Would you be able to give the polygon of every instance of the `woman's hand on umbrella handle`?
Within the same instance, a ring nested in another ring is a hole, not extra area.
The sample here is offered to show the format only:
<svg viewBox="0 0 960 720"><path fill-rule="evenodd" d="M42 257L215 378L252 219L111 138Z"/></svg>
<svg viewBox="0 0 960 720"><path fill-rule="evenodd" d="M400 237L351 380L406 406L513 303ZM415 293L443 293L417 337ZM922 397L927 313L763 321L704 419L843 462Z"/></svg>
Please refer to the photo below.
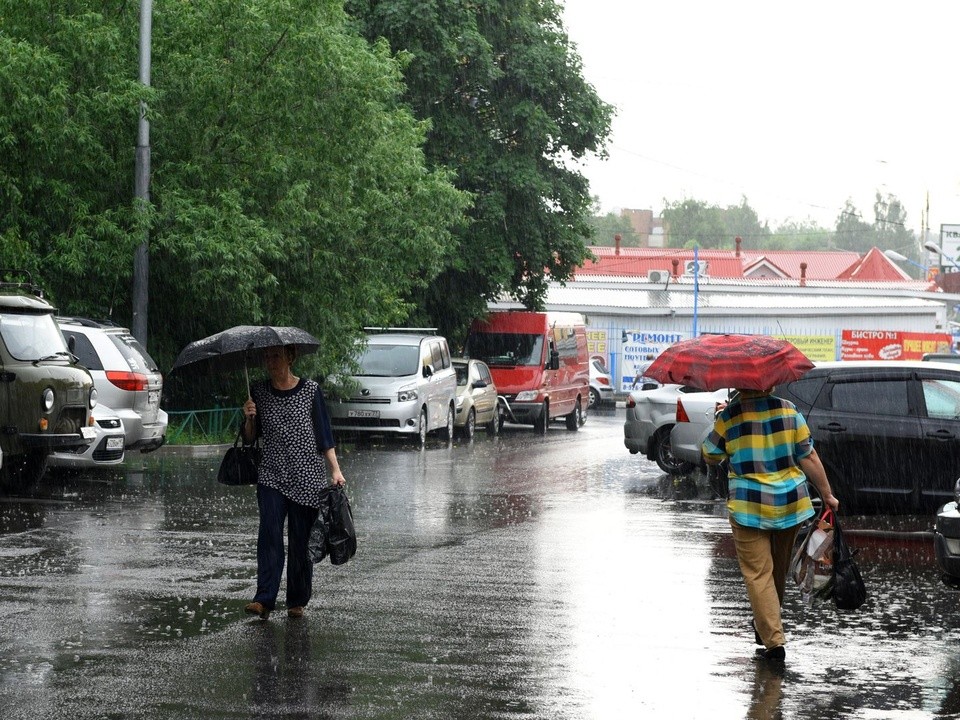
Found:
<svg viewBox="0 0 960 720"><path fill-rule="evenodd" d="M256 414L256 406L252 398L248 398L243 407L243 413L246 420L251 420L255 418Z"/></svg>

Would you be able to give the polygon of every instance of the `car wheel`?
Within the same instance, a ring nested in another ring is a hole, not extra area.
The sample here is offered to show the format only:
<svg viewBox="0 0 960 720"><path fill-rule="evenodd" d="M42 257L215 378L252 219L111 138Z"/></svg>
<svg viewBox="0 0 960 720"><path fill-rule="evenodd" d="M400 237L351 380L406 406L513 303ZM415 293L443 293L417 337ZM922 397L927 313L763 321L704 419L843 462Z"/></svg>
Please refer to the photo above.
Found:
<svg viewBox="0 0 960 720"><path fill-rule="evenodd" d="M669 474L679 474L684 475L689 473L696 467L690 463L678 460L672 453L670 438L670 433L672 425L660 427L656 432L653 438L653 453L656 464L665 472Z"/></svg>
<svg viewBox="0 0 960 720"><path fill-rule="evenodd" d="M497 402L493 418L486 424L487 433L492 436L495 436L499 434L502 428L505 418L505 414L502 406Z"/></svg>
<svg viewBox="0 0 960 720"><path fill-rule="evenodd" d="M544 401L542 405L541 412L538 418L534 422L534 429L537 434L545 435L549 424L549 401Z"/></svg>
<svg viewBox="0 0 960 720"><path fill-rule="evenodd" d="M427 435L428 421L427 410L424 406L421 411L417 437L420 446L425 445Z"/></svg>
<svg viewBox="0 0 960 720"><path fill-rule="evenodd" d="M469 440L473 438L475 434L476 422L476 413L475 408L470 408L465 424L461 429L462 438Z"/></svg>
<svg viewBox="0 0 960 720"><path fill-rule="evenodd" d="M444 427L441 431L441 437L446 441L451 441L454 436L454 421L455 411L452 404L448 406L446 422Z"/></svg>
<svg viewBox="0 0 960 720"><path fill-rule="evenodd" d="M589 390L589 403L588 407L593 408L599 406L601 400L599 392L595 389L591 387Z"/></svg>
<svg viewBox="0 0 960 720"><path fill-rule="evenodd" d="M580 399L578 398L575 405L574 411L568 415L567 415L565 420L567 429L571 431L576 431L584 424L583 415L584 415Z"/></svg>

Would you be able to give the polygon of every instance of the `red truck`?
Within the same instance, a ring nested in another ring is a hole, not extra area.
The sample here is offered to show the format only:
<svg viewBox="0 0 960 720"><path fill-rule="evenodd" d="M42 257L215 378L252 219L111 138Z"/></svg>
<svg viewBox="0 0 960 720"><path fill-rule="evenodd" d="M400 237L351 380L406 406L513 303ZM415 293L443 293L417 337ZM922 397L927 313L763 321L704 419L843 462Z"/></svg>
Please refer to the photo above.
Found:
<svg viewBox="0 0 960 720"><path fill-rule="evenodd" d="M544 433L552 420L563 418L569 430L576 430L585 422L585 410L589 402L589 363L585 323L582 315L575 313L515 311L493 311L486 318L477 320L472 324L465 346L465 356L483 360L489 367L509 420L521 424L532 424L537 432Z"/></svg>

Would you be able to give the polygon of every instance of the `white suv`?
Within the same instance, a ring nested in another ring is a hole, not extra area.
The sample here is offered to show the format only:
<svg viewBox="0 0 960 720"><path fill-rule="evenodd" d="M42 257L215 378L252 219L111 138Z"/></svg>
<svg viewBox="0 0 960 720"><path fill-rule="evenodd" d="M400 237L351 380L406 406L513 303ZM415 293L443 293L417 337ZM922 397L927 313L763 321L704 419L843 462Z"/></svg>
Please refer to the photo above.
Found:
<svg viewBox="0 0 960 720"><path fill-rule="evenodd" d="M100 401L121 418L124 430L126 449L147 452L157 449L164 443L168 419L167 413L159 408L163 379L156 363L127 329L82 318L61 318L58 322L70 350L91 373Z"/></svg>
<svg viewBox="0 0 960 720"><path fill-rule="evenodd" d="M333 428L340 431L400 434L415 437L423 444L428 433L437 430L447 439L452 439L455 415L456 377L446 339L441 336L399 332L369 334L358 358L359 372L351 378L357 390L350 396L327 402Z"/></svg>

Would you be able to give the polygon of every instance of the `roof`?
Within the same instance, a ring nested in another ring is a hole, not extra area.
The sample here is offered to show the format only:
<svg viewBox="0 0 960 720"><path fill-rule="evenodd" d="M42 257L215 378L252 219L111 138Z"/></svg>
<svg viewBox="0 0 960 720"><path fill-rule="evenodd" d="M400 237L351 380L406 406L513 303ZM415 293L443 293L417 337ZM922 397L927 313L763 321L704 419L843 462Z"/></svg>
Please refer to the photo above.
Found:
<svg viewBox="0 0 960 720"><path fill-rule="evenodd" d="M706 277L729 279L750 278L759 282L767 282L779 279L832 280L892 283L918 283L875 246L863 256L853 251L764 250L697 249L697 260L704 264ZM652 270L664 270L677 277L686 274L687 264L694 260L694 250L683 248L647 248L595 246L590 248L597 261L587 261L576 271L575 276L644 277ZM938 285L931 281L923 281L923 288L933 292Z"/></svg>

